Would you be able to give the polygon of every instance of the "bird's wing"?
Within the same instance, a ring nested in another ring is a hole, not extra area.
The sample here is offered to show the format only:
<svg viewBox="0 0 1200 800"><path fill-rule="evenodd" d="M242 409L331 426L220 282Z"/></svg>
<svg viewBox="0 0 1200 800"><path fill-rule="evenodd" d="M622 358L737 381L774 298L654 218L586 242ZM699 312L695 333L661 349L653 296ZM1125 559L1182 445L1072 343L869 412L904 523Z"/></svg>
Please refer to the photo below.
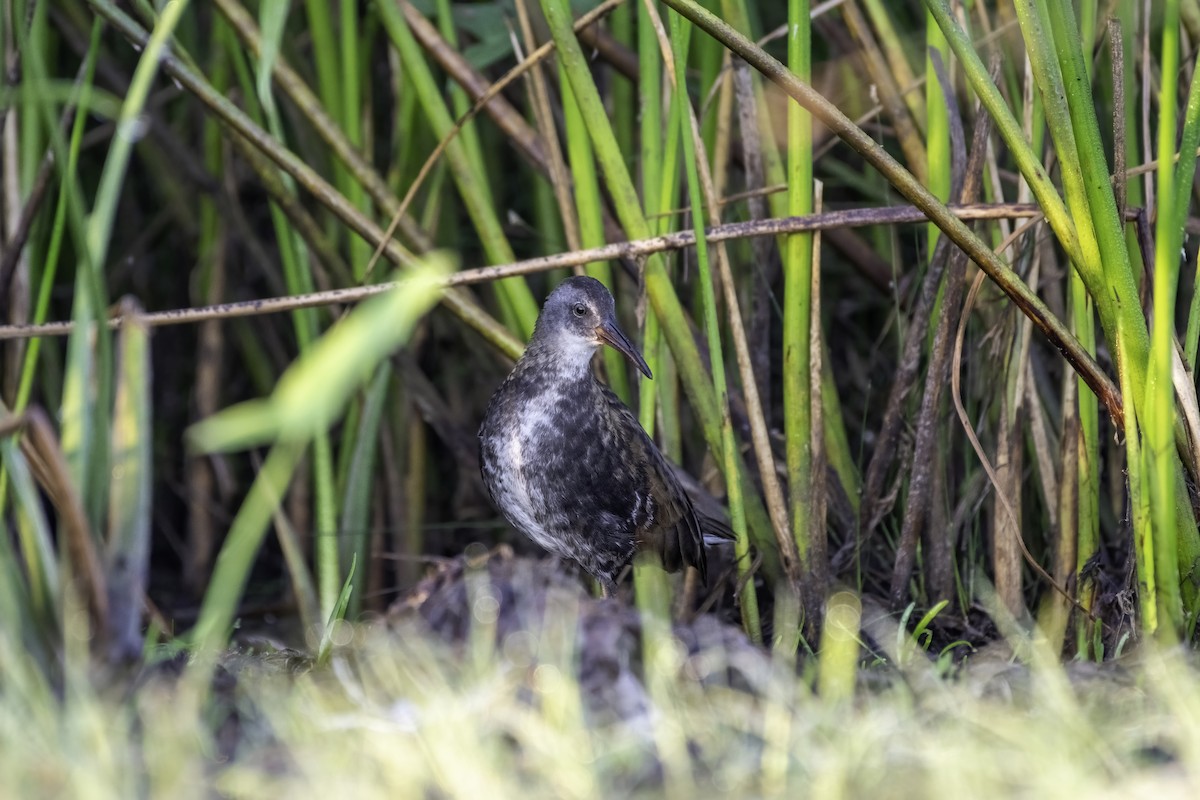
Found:
<svg viewBox="0 0 1200 800"><path fill-rule="evenodd" d="M675 571L684 566L694 566L707 584L707 566L701 522L690 500L665 458L643 429L631 410L611 391L601 386L616 424L631 431L629 441L638 462L645 465L646 473L643 480L643 492L652 500L649 504L650 513L638 521L637 537L643 546L657 553L668 571Z"/></svg>

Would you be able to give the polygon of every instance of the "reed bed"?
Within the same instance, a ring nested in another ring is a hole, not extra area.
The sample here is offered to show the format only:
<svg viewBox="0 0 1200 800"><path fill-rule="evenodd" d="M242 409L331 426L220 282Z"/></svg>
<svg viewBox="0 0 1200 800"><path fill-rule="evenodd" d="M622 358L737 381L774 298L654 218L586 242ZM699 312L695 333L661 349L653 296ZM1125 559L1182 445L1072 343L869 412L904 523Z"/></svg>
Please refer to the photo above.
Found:
<svg viewBox="0 0 1200 800"><path fill-rule="evenodd" d="M14 787L157 794L199 780L244 797L323 784L351 764L364 788L513 793L526 778L547 794L792 790L919 795L954 784L971 793L1183 787L1195 779L1192 667L1200 593L1200 415L1194 371L1200 328L1193 213L1200 118L1198 0L957 2L686 0L374 0L370 2L2 0L0 350L0 652L15 676L1 690L25 705L0 717ZM611 351L596 368L736 533L724 576L704 593L635 567L638 681L659 716L604 724L584 713L571 645L552 657L511 660L501 640L451 647L413 626L382 630L440 569L500 544L534 555L498 517L481 489L475 433L485 402L531 334L541 298L572 272L604 281L656 378L645 382ZM711 616L756 655L753 686L706 678L694 660L738 658L726 646L680 658L681 627ZM291 660L245 655L246 629L272 620ZM1022 667L1020 688L997 700L986 664L998 648ZM210 721L223 702L254 719L234 734ZM865 620L890 617L903 650L883 648ZM1134 658L1091 685L1072 669ZM24 763L32 747L51 748L64 767ZM899 668L905 659L932 665L931 685ZM480 728L481 707L506 720Z"/></svg>

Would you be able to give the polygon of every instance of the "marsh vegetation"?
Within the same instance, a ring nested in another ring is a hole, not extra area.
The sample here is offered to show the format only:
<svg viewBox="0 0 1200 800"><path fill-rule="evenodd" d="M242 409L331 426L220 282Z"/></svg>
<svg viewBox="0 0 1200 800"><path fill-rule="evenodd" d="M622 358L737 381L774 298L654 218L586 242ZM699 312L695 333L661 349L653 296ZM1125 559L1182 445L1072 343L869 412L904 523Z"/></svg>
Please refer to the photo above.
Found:
<svg viewBox="0 0 1200 800"><path fill-rule="evenodd" d="M957 1L555 0L213 0L0 0L0 211L0 780L14 796L338 795L573 796L811 793L815 796L1193 793L1200 778L1200 678L1194 658L1200 594L1200 413L1194 379L1200 330L1194 178L1200 131L1198 0ZM614 599L603 600L573 566L552 561L504 524L482 490L476 434L486 401L522 351L546 294L574 272L601 279L655 378L649 382L612 350L594 366L677 466L695 503L727 520L736 540L710 562L708 586L637 564Z"/></svg>

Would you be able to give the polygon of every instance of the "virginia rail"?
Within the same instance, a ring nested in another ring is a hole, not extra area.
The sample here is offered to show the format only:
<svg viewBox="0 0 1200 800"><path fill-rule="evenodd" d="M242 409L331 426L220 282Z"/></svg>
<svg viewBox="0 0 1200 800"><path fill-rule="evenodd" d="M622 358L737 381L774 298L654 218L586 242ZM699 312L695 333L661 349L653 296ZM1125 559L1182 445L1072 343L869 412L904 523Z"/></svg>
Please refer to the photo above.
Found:
<svg viewBox="0 0 1200 800"><path fill-rule="evenodd" d="M728 538L724 524L697 513L666 460L629 409L589 369L594 353L603 343L613 347L634 363L647 378L653 378L645 360L617 324L613 297L601 282L588 277L573 277L560 284L547 298L526 351L491 398L479 432L483 480L491 498L511 524L551 553L573 560L599 581L606 594L612 595L622 572L637 552L655 553L669 572L691 565L706 580L705 538Z"/></svg>

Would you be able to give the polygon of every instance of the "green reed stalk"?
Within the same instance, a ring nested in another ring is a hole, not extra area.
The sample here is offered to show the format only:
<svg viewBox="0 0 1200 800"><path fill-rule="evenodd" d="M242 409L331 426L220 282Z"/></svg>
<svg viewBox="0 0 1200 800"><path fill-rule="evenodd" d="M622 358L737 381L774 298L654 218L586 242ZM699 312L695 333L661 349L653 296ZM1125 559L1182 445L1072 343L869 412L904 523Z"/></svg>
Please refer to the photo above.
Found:
<svg viewBox="0 0 1200 800"><path fill-rule="evenodd" d="M1200 137L1200 81L1194 71L1189 92L1184 128L1179 151L1179 160L1175 177L1176 189L1174 203L1175 221L1174 234L1178 235L1184 228L1189 207L1189 197L1193 181L1196 159L1197 142ZM1198 338L1200 334L1200 278L1197 278L1189 313L1186 337L1186 363L1194 372Z"/></svg>
<svg viewBox="0 0 1200 800"><path fill-rule="evenodd" d="M926 82L926 99L917 91L908 91L917 81L903 46L903 37L897 33L886 3L881 0L863 0L863 5L875 30L883 52L893 72L896 83L903 94L903 99L918 127L926 127L921 132L929 136L927 103L944 105L939 91L936 98L928 99L931 83ZM926 47L945 48L944 38L940 43L928 35L932 21L927 19L927 34ZM930 75L927 62L926 76ZM930 175L931 185L934 178Z"/></svg>
<svg viewBox="0 0 1200 800"><path fill-rule="evenodd" d="M650 15L644 3L637 3L637 26L639 71L640 149L641 187L644 207L655 213L666 204L662 199L661 175L664 170L662 113L663 109L662 84L662 63L659 45Z"/></svg>
<svg viewBox="0 0 1200 800"><path fill-rule="evenodd" d="M599 247L606 243L603 216L603 203L591 145L586 126L566 76L560 74L560 80L568 159L574 183L574 196L579 223L580 243L583 248ZM627 362L621 354L611 348L603 348L603 357L608 380L614 392L627 404L632 404L632 395L627 373ZM615 289L611 265L607 262L596 262L586 265L587 274L603 283L611 289Z"/></svg>
<svg viewBox="0 0 1200 800"><path fill-rule="evenodd" d="M1200 534L1183 486L1183 470L1173 443L1175 398L1172 380L1174 299L1178 273L1178 251L1176 247L1174 268L1164 267L1155 277L1155 343L1153 354L1147 354L1146 324L1137 303L1126 303L1118 310L1131 316L1130 324L1137 323L1127 344L1118 341L1118 358L1126 348L1132 357L1131 372L1135 386L1146 386L1146 396L1127 399L1136 404L1139 415L1144 414L1149 444L1145 452L1155 465L1150 480L1159 593L1160 622L1169 626L1162 634L1171 639L1181 630L1183 596L1179 579L1179 568L1193 569L1200 556ZM1088 192L1108 276L1113 277L1118 298L1137 296L1128 293L1135 286L1129 263L1091 95L1083 81L1085 59L1073 15L1053 4L1049 11L1068 89L1067 95L1082 150L1090 156L1083 162ZM1165 98L1160 113L1160 168L1165 158L1169 174L1175 132L1174 103L1178 58L1178 1L1174 0L1166 5L1167 19L1163 36L1163 93L1172 92L1169 115ZM1161 130L1169 124L1172 139L1164 144ZM1118 252L1122 260L1111 263L1109 257ZM1159 206L1160 221L1166 208ZM1197 596L1193 588L1188 599ZM1165 76L1170 69L1170 85Z"/></svg>
<svg viewBox="0 0 1200 800"><path fill-rule="evenodd" d="M1023 27L1036 33L1029 51L1039 50L1046 67L1041 73L1050 82L1042 86L1044 98L1048 92L1061 86L1062 92L1054 102L1046 104L1048 123L1062 162L1063 177L1072 214L1077 220L1090 220L1096 249L1093 262L1100 271L1106 291L1098 292L1094 286L1088 286L1099 307L1102 319L1107 315L1110 320L1120 313L1129 315L1122 328L1129 342L1117 342L1118 352L1131 348L1133 376L1136 386L1144 376L1148 343L1144 320L1135 303L1123 302L1123 298L1137 296L1108 173L1105 155L1074 18L1057 3L1036 0L1036 21L1033 13L1022 13L1025 3L1018 3L1017 8ZM1086 259L1093 246L1088 224L1077 227Z"/></svg>
<svg viewBox="0 0 1200 800"><path fill-rule="evenodd" d="M1137 304L1127 299L1138 297L1108 176L1107 165L1074 18L1058 4L1027 0L1016 3L1017 15L1045 105L1047 122L1056 147L1067 201L1066 206L1043 178L1044 170L1029 160L1032 155L1009 110L988 78L969 40L958 26L944 0L925 0L960 59L975 90L997 122L997 127L1016 158L1019 166L1096 304L1100 320L1119 362L1127 360L1132 386L1146 386L1149 349L1148 330ZM1184 507L1176 491L1173 515L1177 529L1159 535L1179 538L1181 564L1200 556L1200 542L1190 510ZM1138 412L1145 398L1134 396L1124 398ZM1176 461L1174 482L1182 482L1182 466ZM1065 207L1080 224L1075 226L1066 215ZM1139 470L1141 465L1130 463L1129 470Z"/></svg>
<svg viewBox="0 0 1200 800"><path fill-rule="evenodd" d="M735 549L739 578L745 583L738 600L743 626L753 642L762 642L761 622L751 568L750 541L747 532L737 444L731 419L720 329L716 307L716 297L704 229L705 214L694 140L701 132L692 128L692 114L682 112L678 129L684 157L690 203L696 236L697 269L702 297L704 328L708 343L712 372L712 382L721 416L724 468L731 525L736 537ZM681 15L670 13L670 30L677 84L674 95L682 102L688 97L683 79L686 74L690 27L684 24Z"/></svg>
<svg viewBox="0 0 1200 800"><path fill-rule="evenodd" d="M404 469L404 493L405 503L402 529L395 538L397 552L410 557L411 561L401 565L400 575L404 585L413 585L420 576L418 557L424 552L424 526L427 500L426 477L428 472L429 448L427 444L426 424L419 414L411 413L407 419L397 419L396 424L408 424L408 446L402 450Z"/></svg>
<svg viewBox="0 0 1200 800"><path fill-rule="evenodd" d="M1175 186L1174 211L1175 216L1173 233L1176 237L1180 237L1185 228L1190 205L1190 199L1196 163L1196 155L1200 139L1200 82L1194 68L1189 91L1183 131L1180 138L1179 157L1174 178ZM1195 354L1195 341L1192 337L1193 318L1197 316L1196 308L1200 302L1194 295L1188 323L1188 342L1191 348L1190 356L1186 364L1192 365Z"/></svg>
<svg viewBox="0 0 1200 800"><path fill-rule="evenodd" d="M719 43L707 37L703 37L692 44L693 62L697 64L699 77L697 98L708 106L699 106L696 111L700 116L703 143L705 151L713 161L710 166L715 176L718 171L715 159L720 157L716 147L716 140L718 124L723 121L720 117L720 95L712 91L717 81L724 79L723 68L726 50ZM720 0L706 0L711 8L719 5Z"/></svg>
<svg viewBox="0 0 1200 800"><path fill-rule="evenodd" d="M674 229L676 217L668 213L678 201L682 176L680 144L675 136L667 136L661 147L661 164L656 169L661 183L657 194L658 206L650 211L660 215L653 227L656 233L664 234ZM677 130L684 112L684 106L678 92L672 92L669 97L666 122L662 130L667 132Z"/></svg>
<svg viewBox="0 0 1200 800"><path fill-rule="evenodd" d="M942 85L935 72L930 51L936 51L940 56L947 75L951 74L950 47L932 15L927 10L926 15L925 102L926 118L928 187L943 202L949 202L951 189L951 162L949 128L949 114ZM932 255L941 230L932 222L927 225L927 235L926 254Z"/></svg>
<svg viewBox="0 0 1200 800"><path fill-rule="evenodd" d="M1093 53L1096 40L1096 35L1098 11L1098 0L1080 0L1078 14L1081 43L1089 55L1084 61L1084 68L1090 85L1093 79L1093 59L1089 56Z"/></svg>
<svg viewBox="0 0 1200 800"><path fill-rule="evenodd" d="M663 166L662 83L662 62L656 35L645 3L637 3L637 35L639 70L640 142L641 186L643 207L654 213L663 208L662 194ZM643 332L643 354L658 380L642 384L638 406L639 422L653 438L655 429L658 388L664 377L661 363L666 361L665 347L660 347L661 338L657 314L646 314ZM659 223L659 230L668 222L664 220ZM659 358L660 350L664 352L664 358Z"/></svg>
<svg viewBox="0 0 1200 800"><path fill-rule="evenodd" d="M933 16L963 69L971 86L993 119L997 131L1011 152L1019 170L1027 182L1048 222L1064 249L1080 271L1088 275L1089 285L1095 280L1097 267L1095 261L1084 259L1072 217L1036 153L1025 138L1022 127L991 79L969 35L958 25L947 0L925 0L927 9ZM1028 45L1035 71L1039 72L1043 50ZM1054 110L1065 109L1065 105L1050 103ZM1053 131L1056 123L1050 121L1051 114L1048 108L1047 119ZM1038 84L1045 88L1040 79Z"/></svg>
<svg viewBox="0 0 1200 800"><path fill-rule="evenodd" d="M953 69L950 46L930 13L926 11L925 18L926 28L924 65L925 71L925 120L928 188L943 204L959 200L952 197L952 161L950 131L950 112L947 95L953 98ZM948 277L943 276L929 314L925 347L927 359L933 349L938 320L944 312L943 303ZM942 231L931 221L926 226L926 239L923 263L924 271L931 268L933 255ZM942 66L942 74L950 79L952 85L944 86L934 65L934 53L938 57ZM930 503L926 498L915 499L910 492L909 480L904 480L906 502ZM945 587L925 586L932 599L945 592ZM933 463L921 464L918 468L936 471L938 467L936 458ZM943 569L931 568L926 574ZM929 537L921 536L926 543ZM1008 540L998 539L1002 544Z"/></svg>
<svg viewBox="0 0 1200 800"><path fill-rule="evenodd" d="M636 97L637 85L616 69L609 69L613 113L614 129L619 149L626 154L626 167L632 172L636 167L636 134L637 130ZM617 6L609 16L609 29L615 41L631 49L634 47L634 11L631 3L626 2Z"/></svg>
<svg viewBox="0 0 1200 800"><path fill-rule="evenodd" d="M67 228L68 205L72 202L79 203L79 195L75 194L77 183L79 153L91 103L95 67L102 29L98 22L93 25L89 47L86 54L81 81L71 102L76 108L62 176L53 216L34 310L31 321L35 324L46 321L50 298L59 264L59 257ZM15 414L23 411L28 403L43 341L41 338L33 338L26 349L14 409ZM4 506L4 493L0 490L0 511Z"/></svg>
<svg viewBox="0 0 1200 800"><path fill-rule="evenodd" d="M1100 482L1099 402L1080 376L1077 380L1076 400L1079 417L1079 437L1076 443L1065 442L1063 446L1078 446L1076 516L1076 570L1078 598L1083 607L1090 610L1094 599L1094 582L1084 574L1085 567L1096 554L1100 543L1100 497L1102 489ZM1072 269L1068 279L1069 307L1073 332L1090 354L1096 352L1095 314L1094 304L1078 272ZM1127 440L1136 440L1135 436L1126 435ZM1063 475L1063 480L1070 480L1072 476ZM1082 639L1080 643L1086 649L1087 643ZM1131 412L1126 419L1134 417Z"/></svg>
<svg viewBox="0 0 1200 800"><path fill-rule="evenodd" d="M134 300L122 302L125 319L118 333L118 351L112 420L112 469L109 490L107 537L104 559L107 579L111 638L108 655L113 660L133 659L140 655L142 610L149 579L153 474L152 444L154 437L150 388L151 372L149 330L140 317L141 310Z"/></svg>
<svg viewBox="0 0 1200 800"><path fill-rule="evenodd" d="M326 109L335 110L342 108L339 99L337 47L335 37L336 28L332 17L333 5L321 0L305 0L305 8L308 24L306 29L312 40L313 61L317 78L317 85L319 96ZM271 5L287 7L287 0L271 0L263 6L264 10Z"/></svg>
<svg viewBox="0 0 1200 800"><path fill-rule="evenodd" d="M395 131L392 137L392 162L387 174L387 185L393 196L400 196L423 165L415 146L419 143L419 105L416 93L412 88L406 74L402 71L395 71L390 89L397 98L394 114ZM445 172L445 162L440 160L430 181L435 181L438 172ZM437 195L430 188L426 193L432 197Z"/></svg>
<svg viewBox="0 0 1200 800"><path fill-rule="evenodd" d="M213 575L202 602L198 618L190 637L197 651L211 653L223 648L229 634L252 567L267 531L269 523L306 449L302 442L284 441L272 446L234 520L214 565Z"/></svg>
<svg viewBox="0 0 1200 800"><path fill-rule="evenodd" d="M353 101L348 98L343 102L340 84L345 77L340 62L336 34L339 28L334 19L334 5L320 0L305 0L306 30L311 38L312 63L316 75L317 95L323 108L347 134L345 113ZM262 68L259 78L259 94L264 96L270 84L270 72L274 59L268 54L279 53L291 0L267 0L260 8L260 29L262 33ZM359 199L350 194L348 169L342 161L335 159L332 168L334 186L357 208L362 208ZM334 221L329 219L327 233L334 242L338 242L339 230ZM340 4L349 7L349 13L353 13L357 4ZM353 262L356 272L364 267Z"/></svg>
<svg viewBox="0 0 1200 800"><path fill-rule="evenodd" d="M845 493L856 510L859 502L859 487L854 455L850 449L830 361L827 356L822 359L823 444L827 461L833 466ZM762 81L756 72L751 75L760 133L764 171L767 185L787 184L787 168L777 143L771 112ZM750 36L748 16L744 2L740 0L720 0L726 17L737 27ZM773 193L766 198L772 216L780 217L789 215L790 193ZM782 237L778 243L782 255L787 247L786 238ZM718 0L710 0L714 6Z"/></svg>
<svg viewBox="0 0 1200 800"><path fill-rule="evenodd" d="M362 150L364 142L364 104L368 102L370 86L363 87L364 70L359 66L368 62L360 54L360 50L369 49L370 39L362 36L359 27L359 4L350 2L340 3L340 64L341 82L338 105L326 107L340 112L341 126L354 149ZM339 186L349 201L365 213L370 213L370 201L364 188L345 167L333 158L339 179ZM350 263L356 279L362 281L373 250L361 237L349 237Z"/></svg>
<svg viewBox="0 0 1200 800"><path fill-rule="evenodd" d="M825 701L845 703L853 699L857 674L857 663L861 647L860 626L862 615L862 603L856 595L847 591L838 591L830 600L822 633L818 665L817 686L818 692Z"/></svg>
<svg viewBox="0 0 1200 800"><path fill-rule="evenodd" d="M341 519L338 529L342 537L348 537L352 545L351 557L345 562L360 564L361 573L370 562L370 515L375 492L375 478L381 420L389 388L390 366L386 362L379 367L366 390L360 418L354 431L343 446L351 452L342 499ZM366 582L365 577L354 582L349 608L349 616L354 619L362 609Z"/></svg>
<svg viewBox="0 0 1200 800"><path fill-rule="evenodd" d="M1100 540L1100 501L1102 489L1100 478L1099 403L1094 393L1079 379L1075 393L1079 427L1075 475L1063 475L1063 480L1076 479L1075 515L1077 599L1084 608L1090 610L1095 600L1095 584L1091 577L1084 574L1086 566L1098 551ZM1095 303L1089 294L1078 267L1069 271L1067 291L1072 330L1088 352L1094 355L1097 351ZM1045 144L1045 118L1041 94L1034 89L1033 129L1028 134L1035 152L1043 152ZM1085 656L1092 643L1091 623L1081 618L1078 622L1077 651Z"/></svg>
<svg viewBox="0 0 1200 800"><path fill-rule="evenodd" d="M1141 112L1137 98L1137 70L1131 69L1129 65L1135 64L1140 47L1140 38L1137 34L1138 0L1117 0L1111 13L1122 33L1121 49L1123 66L1120 79L1123 85L1124 106L1122 127L1124 134L1125 162L1127 168L1141 161ZM1148 265L1143 265L1137 231L1133 226L1126 226L1127 247L1137 282L1141 285L1143 274ZM1142 177L1129 178L1123 175L1118 178L1124 184L1126 207L1143 207L1145 203L1145 188Z"/></svg>
<svg viewBox="0 0 1200 800"><path fill-rule="evenodd" d="M858 514L861 501L860 479L856 462L851 451L845 424L843 411L834 376L827 338L822 336L822 367L821 386L824 456L827 463L833 468L854 513Z"/></svg>
<svg viewBox="0 0 1200 800"><path fill-rule="evenodd" d="M361 403L353 402L347 410L343 430L347 432L342 438L341 445L337 450L334 474L336 491L339 497L344 498L347 485L347 478L353 453L357 445L355 432L359 426L362 409ZM353 538L354 534L343 526L339 531L340 551L347 563L353 550Z"/></svg>
<svg viewBox="0 0 1200 800"><path fill-rule="evenodd" d="M1150 503L1150 492L1142 484L1143 469L1129 469L1128 478L1130 497L1130 519L1133 536L1134 561L1138 582L1138 593L1139 620L1142 631L1154 631L1158 629L1158 587L1156 571L1155 543L1153 533L1153 514ZM1127 403L1124 411L1127 463L1140 465L1144 462L1141 447L1142 432L1132 403ZM1119 364L1118 368L1121 390L1124 395L1133 396L1137 391L1130 378L1130 369ZM1090 643L1083 642L1084 647Z"/></svg>
<svg viewBox="0 0 1200 800"><path fill-rule="evenodd" d="M683 170L680 151L680 139L673 134L678 128L688 100L686 91L675 91L669 81L663 83L663 65L666 59L654 26L655 17L649 14L643 2L642 9L647 12L644 22L646 34L647 60L653 63L653 80L660 82L646 105L652 101L658 105L652 118L644 121L644 134L658 141L644 152L644 158L656 158L653 168L643 173L644 181L655 180L656 191L644 195L655 204L643 204L651 218L650 223L656 234L665 234L675 230L678 217L670 213L679 201ZM646 329L653 330L661 352L659 371L654 382L658 408L659 438L665 452L681 463L683 438L678 387L679 370L671 355L669 343L661 335L661 324L656 318L652 328L649 322ZM664 254L663 262L669 273L678 274L678 258ZM663 123L662 108L664 90L666 94L667 117Z"/></svg>
<svg viewBox="0 0 1200 800"><path fill-rule="evenodd" d="M1148 382L1145 389L1146 471L1148 476L1154 536L1154 570L1157 593L1157 613L1161 637L1172 641L1181 630L1183 613L1175 538L1176 520L1175 474L1178 464L1174 443L1176 412L1172 373L1175 343L1174 322L1183 229L1195 164L1195 139L1193 134L1190 154L1182 151L1177 176L1174 161L1177 125L1176 117L1179 62L1180 0L1166 0L1164 12L1160 66L1162 71L1158 126L1157 173L1153 327ZM1187 188L1176 189L1176 179L1185 177ZM1195 95L1198 88L1194 73L1191 95ZM1188 111L1193 112L1191 96Z"/></svg>
<svg viewBox="0 0 1200 800"><path fill-rule="evenodd" d="M812 450L812 387L810 381L812 357L811 337L813 234L806 233L789 236L785 241L783 256L784 282L782 390L791 533L796 543L802 574L813 573L813 532L810 528L810 512L813 499ZM787 110L788 149L788 214L796 216L813 213L812 121L810 112L795 103L788 103ZM811 81L811 25L809 0L788 0L788 48L789 68L802 80ZM820 609L805 607L806 624L813 625Z"/></svg>
<svg viewBox="0 0 1200 800"><path fill-rule="evenodd" d="M473 118L464 124L458 135L462 141L477 175L486 176L486 165L480 140L479 127ZM452 9L449 0L436 0L438 29L447 44L456 49L460 46ZM456 120L462 118L472 106L472 102L463 87L455 81L451 81L447 87Z"/></svg>

